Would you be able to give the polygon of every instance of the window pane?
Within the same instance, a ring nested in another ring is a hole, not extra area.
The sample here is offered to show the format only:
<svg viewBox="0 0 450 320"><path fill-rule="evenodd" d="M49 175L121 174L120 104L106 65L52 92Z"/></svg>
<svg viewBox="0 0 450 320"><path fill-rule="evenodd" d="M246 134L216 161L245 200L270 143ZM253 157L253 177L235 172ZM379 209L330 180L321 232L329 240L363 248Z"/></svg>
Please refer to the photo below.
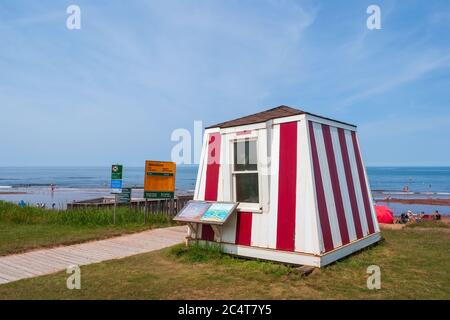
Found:
<svg viewBox="0 0 450 320"><path fill-rule="evenodd" d="M257 171L257 158L256 141L248 141L242 140L244 141L238 141L234 143L234 171Z"/></svg>
<svg viewBox="0 0 450 320"><path fill-rule="evenodd" d="M247 173L245 174L236 174L236 201L239 202L255 203L259 203L258 179L258 173Z"/></svg>

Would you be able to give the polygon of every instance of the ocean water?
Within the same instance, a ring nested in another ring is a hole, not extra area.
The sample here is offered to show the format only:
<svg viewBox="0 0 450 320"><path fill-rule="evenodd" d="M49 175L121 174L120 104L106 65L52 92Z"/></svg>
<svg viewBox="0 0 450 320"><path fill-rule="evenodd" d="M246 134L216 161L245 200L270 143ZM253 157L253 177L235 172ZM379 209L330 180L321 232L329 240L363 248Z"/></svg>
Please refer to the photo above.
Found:
<svg viewBox="0 0 450 320"><path fill-rule="evenodd" d="M0 189L13 188L47 187L51 184L55 184L57 187L72 188L109 188L111 175L111 167L0 167ZM195 182L197 171L197 166L178 166L176 177L176 190L184 192L193 192L195 187ZM144 181L144 167L124 167L123 178L124 187L143 187Z"/></svg>
<svg viewBox="0 0 450 320"><path fill-rule="evenodd" d="M400 191L406 186L408 186L411 192L420 193L427 193L429 192L445 194L450 194L450 167L368 167L367 170L372 191Z"/></svg>
<svg viewBox="0 0 450 320"><path fill-rule="evenodd" d="M69 202L85 200L106 197L112 197L109 189L110 183L111 167L0 167L0 200L8 201L17 203L23 201L31 205L41 203L49 207L53 206L58 209L65 209ZM180 166L177 168L176 181L176 194L194 194L197 170L197 166ZM124 167L123 176L123 187L143 188L144 180L144 167ZM134 189L132 195L133 198L143 198L143 191ZM54 184L57 188L52 192L49 184Z"/></svg>
<svg viewBox="0 0 450 320"><path fill-rule="evenodd" d="M33 204L40 202L50 206L54 203L57 208L63 208L69 202L110 196L109 186L110 182L110 167L28 167L24 168L16 167L0 167L0 200L18 202L22 200L28 203ZM419 198L450 198L450 167L368 167L367 170L374 199L379 203L384 204L383 199L388 197ZM176 193L181 194L190 194L194 192L198 166L177 166ZM124 167L124 186L143 188L144 172L144 167ZM450 206L406 205L389 203L396 214L408 210L432 212L437 209L444 214L450 214ZM133 192L133 197L140 197L142 192L138 190ZM55 192L51 192L49 184L57 185ZM401 191L406 185L409 189L409 194Z"/></svg>

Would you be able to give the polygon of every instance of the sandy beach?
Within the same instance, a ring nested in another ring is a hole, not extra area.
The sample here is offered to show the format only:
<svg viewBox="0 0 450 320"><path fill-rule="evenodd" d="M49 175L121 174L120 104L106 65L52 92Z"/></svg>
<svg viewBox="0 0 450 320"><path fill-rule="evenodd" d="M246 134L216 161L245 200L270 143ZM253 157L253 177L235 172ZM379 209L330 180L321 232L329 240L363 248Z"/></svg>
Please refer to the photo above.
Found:
<svg viewBox="0 0 450 320"><path fill-rule="evenodd" d="M26 192L13 191L11 192L0 192L0 196L5 195L23 195L28 193Z"/></svg>
<svg viewBox="0 0 450 320"><path fill-rule="evenodd" d="M442 199L436 198L438 199L429 198L431 199L413 198L406 199L398 198L392 198L384 200L386 199L380 200L387 203L391 203L412 204L433 205L438 206L450 206L450 199Z"/></svg>

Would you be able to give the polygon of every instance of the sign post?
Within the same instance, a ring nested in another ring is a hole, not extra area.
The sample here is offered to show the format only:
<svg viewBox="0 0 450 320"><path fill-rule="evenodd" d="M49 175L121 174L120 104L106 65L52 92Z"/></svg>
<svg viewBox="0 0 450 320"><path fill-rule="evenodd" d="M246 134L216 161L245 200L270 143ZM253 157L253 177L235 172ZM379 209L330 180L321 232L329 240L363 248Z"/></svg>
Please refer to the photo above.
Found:
<svg viewBox="0 0 450 320"><path fill-rule="evenodd" d="M114 223L115 225L116 217L116 210L117 204L129 204L131 201L131 196L132 188L122 188L121 191L121 193L117 193L115 194L114 211Z"/></svg>
<svg viewBox="0 0 450 320"><path fill-rule="evenodd" d="M123 165L114 164L116 165L112 165L111 172L111 193L116 195L115 196L114 206L113 219L113 224L115 224L116 218L117 196L117 194L121 194L122 193L122 189L123 183L122 184L123 172Z"/></svg>

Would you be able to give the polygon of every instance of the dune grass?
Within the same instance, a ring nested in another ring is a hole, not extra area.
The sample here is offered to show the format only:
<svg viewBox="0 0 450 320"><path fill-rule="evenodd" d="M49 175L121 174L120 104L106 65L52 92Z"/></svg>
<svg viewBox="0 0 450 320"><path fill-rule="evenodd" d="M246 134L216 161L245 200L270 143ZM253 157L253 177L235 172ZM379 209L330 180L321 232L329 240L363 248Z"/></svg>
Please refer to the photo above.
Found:
<svg viewBox="0 0 450 320"><path fill-rule="evenodd" d="M64 245L105 238L152 228L162 227L171 225L172 221L169 216L161 214L152 214L148 216L145 225L143 213L126 207L118 207L116 211L116 223L113 225L113 209L98 209L94 208L76 209L63 211L29 207L22 208L13 204L0 201L0 255L15 253L37 248L59 245Z"/></svg>
<svg viewBox="0 0 450 320"><path fill-rule="evenodd" d="M383 230L384 241L320 270L316 270L310 275L304 278L294 267L276 263L242 259L223 254L217 247L203 248L195 246L187 248L181 245L159 251L81 267L81 290L67 290L66 285L67 274L62 272L46 276L23 280L0 286L0 298L7 299L450 299L450 275L447 270L450 263L450 252L449 248L450 232L445 228L407 228L399 230ZM367 267L374 264L381 267L381 290L369 290L366 285L367 277Z"/></svg>

